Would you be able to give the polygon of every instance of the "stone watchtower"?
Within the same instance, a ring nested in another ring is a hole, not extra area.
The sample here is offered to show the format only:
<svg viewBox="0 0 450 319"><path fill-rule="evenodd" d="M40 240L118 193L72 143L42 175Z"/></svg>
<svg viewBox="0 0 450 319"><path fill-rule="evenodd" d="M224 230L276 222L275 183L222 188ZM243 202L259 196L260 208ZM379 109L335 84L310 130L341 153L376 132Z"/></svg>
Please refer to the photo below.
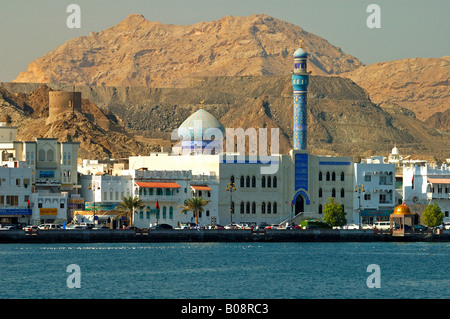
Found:
<svg viewBox="0 0 450 319"><path fill-rule="evenodd" d="M81 112L81 92L73 92L53 91L49 91L49 115L47 120L47 124L54 122L60 114L77 111L77 112Z"/></svg>

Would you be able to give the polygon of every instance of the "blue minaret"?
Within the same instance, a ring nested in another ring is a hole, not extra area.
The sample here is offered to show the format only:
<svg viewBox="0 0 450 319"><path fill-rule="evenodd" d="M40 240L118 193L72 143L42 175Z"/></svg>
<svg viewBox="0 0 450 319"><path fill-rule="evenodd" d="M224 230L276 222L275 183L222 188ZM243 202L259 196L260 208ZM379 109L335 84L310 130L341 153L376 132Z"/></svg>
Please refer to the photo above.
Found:
<svg viewBox="0 0 450 319"><path fill-rule="evenodd" d="M293 54L294 62L294 72L292 76L292 80L294 101L294 120L293 124L294 142L294 150L306 150L307 146L307 113L306 109L307 101L307 89L309 82L309 74L307 71L307 53L302 49L302 40L300 43L300 48Z"/></svg>

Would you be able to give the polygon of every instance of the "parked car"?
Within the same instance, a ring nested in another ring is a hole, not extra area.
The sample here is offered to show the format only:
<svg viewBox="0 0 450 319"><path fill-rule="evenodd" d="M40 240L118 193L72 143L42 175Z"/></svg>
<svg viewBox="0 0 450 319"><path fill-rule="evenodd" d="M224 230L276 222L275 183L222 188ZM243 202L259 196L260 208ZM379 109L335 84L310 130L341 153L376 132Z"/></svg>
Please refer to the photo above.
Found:
<svg viewBox="0 0 450 319"><path fill-rule="evenodd" d="M421 225L422 224L417 224L415 225L414 226L414 230L417 231L426 231L428 229L427 226Z"/></svg>
<svg viewBox="0 0 450 319"><path fill-rule="evenodd" d="M347 229L359 229L359 226L355 224L349 224L347 225L346 225L342 228Z"/></svg>
<svg viewBox="0 0 450 319"><path fill-rule="evenodd" d="M158 224L153 226L149 229L153 230L172 229L174 228L171 225L167 224Z"/></svg>
<svg viewBox="0 0 450 319"><path fill-rule="evenodd" d="M57 224L42 224L38 226L39 230L58 230L62 229L61 225Z"/></svg>
<svg viewBox="0 0 450 319"><path fill-rule="evenodd" d="M37 231L39 230L37 226L35 225L29 225L24 227L23 226L23 230L27 232L32 231Z"/></svg>
<svg viewBox="0 0 450 319"><path fill-rule="evenodd" d="M444 222L444 228L448 230L450 229L450 222Z"/></svg>
<svg viewBox="0 0 450 319"><path fill-rule="evenodd" d="M7 225L0 227L0 230L5 230L3 231L10 230L15 230L16 228L14 226L10 225Z"/></svg>

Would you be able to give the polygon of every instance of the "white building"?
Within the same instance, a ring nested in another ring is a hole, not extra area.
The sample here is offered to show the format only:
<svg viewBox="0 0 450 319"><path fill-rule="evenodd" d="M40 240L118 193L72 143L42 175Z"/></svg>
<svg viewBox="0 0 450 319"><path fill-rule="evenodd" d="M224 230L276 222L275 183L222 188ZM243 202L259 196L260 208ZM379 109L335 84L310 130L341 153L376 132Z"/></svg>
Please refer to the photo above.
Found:
<svg viewBox="0 0 450 319"><path fill-rule="evenodd" d="M32 211L30 205L32 190L32 186L31 182L32 178L32 171L26 162L9 161L1 163L0 172L0 225L21 223L27 225L32 217Z"/></svg>
<svg viewBox="0 0 450 319"><path fill-rule="evenodd" d="M375 156L354 164L354 181L353 204L353 219L357 225L360 217L362 223L371 225L377 221L389 220L389 217L392 213L397 203L395 187L395 174L396 168L394 163L390 164L386 164L382 156ZM359 210L361 216L359 217Z"/></svg>
<svg viewBox="0 0 450 319"><path fill-rule="evenodd" d="M450 221L450 166L444 163L441 167L426 165L423 166L413 165L403 168L403 191L405 203L407 204L412 212L421 215L426 206L431 203L437 203L444 215L444 221Z"/></svg>

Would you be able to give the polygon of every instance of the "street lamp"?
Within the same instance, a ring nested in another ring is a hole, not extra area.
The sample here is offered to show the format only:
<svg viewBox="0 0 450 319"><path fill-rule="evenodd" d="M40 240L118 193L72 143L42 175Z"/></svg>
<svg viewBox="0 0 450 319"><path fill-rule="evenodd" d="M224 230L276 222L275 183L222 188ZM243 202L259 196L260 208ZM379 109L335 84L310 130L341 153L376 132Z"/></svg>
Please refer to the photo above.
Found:
<svg viewBox="0 0 450 319"><path fill-rule="evenodd" d="M89 185L88 189L92 189L93 193L93 222L95 226L95 208L96 210L95 203L95 191L96 189L100 189L98 182L90 182Z"/></svg>
<svg viewBox="0 0 450 319"><path fill-rule="evenodd" d="M357 184L355 188L355 192L358 192L358 213L359 215L358 220L358 224L360 230L361 228L361 192L365 192L364 185L360 184Z"/></svg>
<svg viewBox="0 0 450 319"><path fill-rule="evenodd" d="M227 185L226 190L230 192L230 226L232 223L233 206L232 203L233 203L232 198L232 192L236 190L235 183L230 181Z"/></svg>

